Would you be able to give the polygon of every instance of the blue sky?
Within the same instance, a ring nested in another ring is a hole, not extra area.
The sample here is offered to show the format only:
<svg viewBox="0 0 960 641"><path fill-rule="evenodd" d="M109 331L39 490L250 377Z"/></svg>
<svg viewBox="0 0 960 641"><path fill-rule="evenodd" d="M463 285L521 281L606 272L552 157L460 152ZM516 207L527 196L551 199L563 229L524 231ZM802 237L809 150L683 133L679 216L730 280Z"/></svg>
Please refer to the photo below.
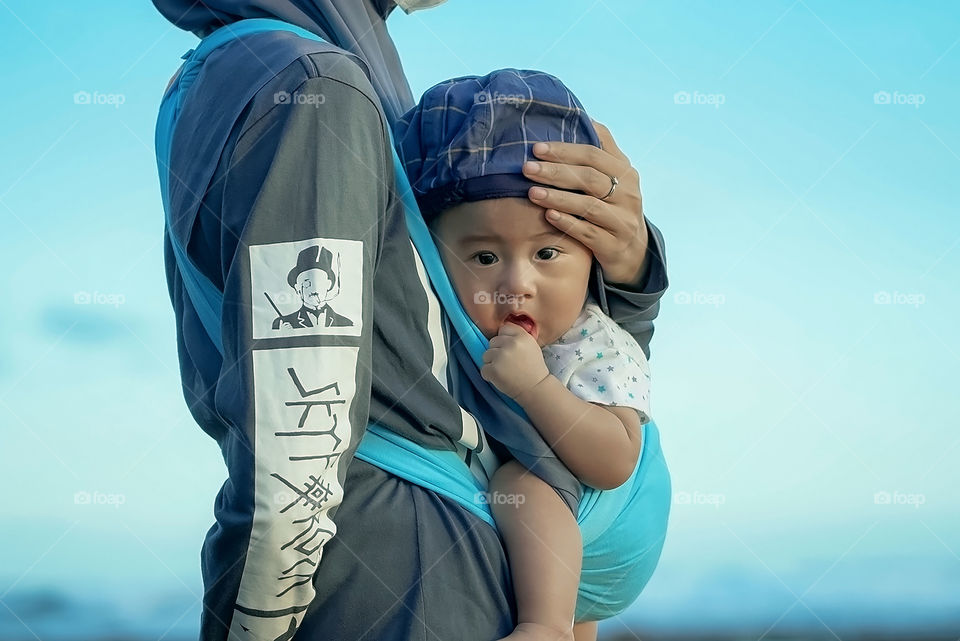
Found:
<svg viewBox="0 0 960 641"><path fill-rule="evenodd" d="M608 1L558 3L452 0L438 9L389 20L415 94L448 77L512 67L542 69L563 78L595 118L605 123L642 175L646 212L666 237L670 281L652 346L653 408L673 477L675 502L661 568L624 621L669 629L686 620L692 602L704 621L765 631L771 625L843 630L871 621L909 627L925 622L960 627L959 423L953 405L960 349L957 333L960 226L955 190L960 162L960 130L955 115L960 98L960 10L955 3L776 1L729 4ZM0 243L5 271L0 290L11 311L0 318L0 464L8 490L0 507L0 601L0 626L20 624L9 616L21 594L52 589L80 600L94 587L125 616L189 631L199 590L198 552L224 472L216 445L193 424L180 396L172 318L162 270L162 219L152 147L153 125L161 92L194 37L170 28L148 2L101 1L96 7L0 0L0 47L7 90L0 105ZM102 104L75 104L77 91ZM77 492L91 492L91 504L74 501ZM148 584L158 597L129 590Z"/></svg>

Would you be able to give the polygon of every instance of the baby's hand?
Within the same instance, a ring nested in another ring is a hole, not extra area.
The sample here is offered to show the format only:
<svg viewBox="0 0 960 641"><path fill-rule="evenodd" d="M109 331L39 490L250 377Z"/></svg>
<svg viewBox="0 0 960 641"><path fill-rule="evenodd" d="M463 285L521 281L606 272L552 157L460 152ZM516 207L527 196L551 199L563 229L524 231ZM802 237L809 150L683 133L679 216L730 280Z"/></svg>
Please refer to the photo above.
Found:
<svg viewBox="0 0 960 641"><path fill-rule="evenodd" d="M550 374L544 361L541 349L537 341L520 326L512 323L505 323L500 329L498 335L489 341L489 348L483 355L484 366L480 369L482 378L496 386L500 391L514 399L533 388Z"/></svg>

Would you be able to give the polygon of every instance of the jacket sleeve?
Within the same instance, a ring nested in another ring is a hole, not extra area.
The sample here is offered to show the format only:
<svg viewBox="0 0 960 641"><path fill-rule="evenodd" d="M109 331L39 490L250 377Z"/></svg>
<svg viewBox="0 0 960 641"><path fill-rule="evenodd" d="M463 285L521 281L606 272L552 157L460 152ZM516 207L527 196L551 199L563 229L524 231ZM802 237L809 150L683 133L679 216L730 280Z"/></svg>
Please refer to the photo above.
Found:
<svg viewBox="0 0 960 641"><path fill-rule="evenodd" d="M664 239L659 229L646 219L648 234L648 262L645 272L635 288L626 288L609 284L604 281L601 270L596 266L599 301L602 310L624 329L633 336L642 349L646 357L650 359L650 345L654 332L653 320L658 316L661 299L669 285L666 268L666 257Z"/></svg>
<svg viewBox="0 0 960 641"><path fill-rule="evenodd" d="M229 475L214 505L216 522L203 545L204 608L201 623L201 640L292 638L315 594L313 579L327 543L337 534L337 509L344 497L346 472L367 425L370 406L373 286L384 217L393 180L385 122L369 81L357 65L346 60L334 71L303 79L303 73L281 75L257 93L239 127L240 132L215 185L223 206L202 211L198 224L201 240L191 250L219 252L224 296L222 327L224 353L215 393L215 410L227 427L220 444ZM333 311L315 317L306 308L319 309L325 304ZM285 316L298 322L275 322Z"/></svg>

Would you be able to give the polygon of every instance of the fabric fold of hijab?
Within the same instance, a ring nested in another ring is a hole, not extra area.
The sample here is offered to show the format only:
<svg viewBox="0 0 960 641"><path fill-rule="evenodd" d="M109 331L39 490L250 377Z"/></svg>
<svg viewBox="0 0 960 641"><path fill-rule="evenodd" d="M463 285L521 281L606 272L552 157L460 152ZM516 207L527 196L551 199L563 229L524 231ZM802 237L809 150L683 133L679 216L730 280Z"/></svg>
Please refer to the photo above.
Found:
<svg viewBox="0 0 960 641"><path fill-rule="evenodd" d="M382 104L389 123L393 125L400 115L412 107L414 101L395 46L387 31L385 20L396 5L393 0L152 0L161 14L175 26L203 37L219 27L247 18L275 18L306 29L324 38L335 45L360 57L367 66L372 84Z"/></svg>

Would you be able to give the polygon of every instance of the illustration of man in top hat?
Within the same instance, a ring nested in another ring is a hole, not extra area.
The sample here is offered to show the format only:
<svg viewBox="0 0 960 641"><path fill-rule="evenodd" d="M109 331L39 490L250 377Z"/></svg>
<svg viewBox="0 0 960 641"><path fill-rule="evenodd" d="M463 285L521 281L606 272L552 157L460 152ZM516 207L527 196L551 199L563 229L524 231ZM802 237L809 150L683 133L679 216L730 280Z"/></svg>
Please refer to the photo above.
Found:
<svg viewBox="0 0 960 641"><path fill-rule="evenodd" d="M295 290L302 300L302 307L293 313L285 315L279 313L272 326L275 331L282 328L299 329L311 327L344 327L354 325L350 319L335 312L327 303L339 293L337 276L333 268L333 254L327 249L318 245L303 250L299 253L296 265L289 273L287 279L288 284Z"/></svg>

